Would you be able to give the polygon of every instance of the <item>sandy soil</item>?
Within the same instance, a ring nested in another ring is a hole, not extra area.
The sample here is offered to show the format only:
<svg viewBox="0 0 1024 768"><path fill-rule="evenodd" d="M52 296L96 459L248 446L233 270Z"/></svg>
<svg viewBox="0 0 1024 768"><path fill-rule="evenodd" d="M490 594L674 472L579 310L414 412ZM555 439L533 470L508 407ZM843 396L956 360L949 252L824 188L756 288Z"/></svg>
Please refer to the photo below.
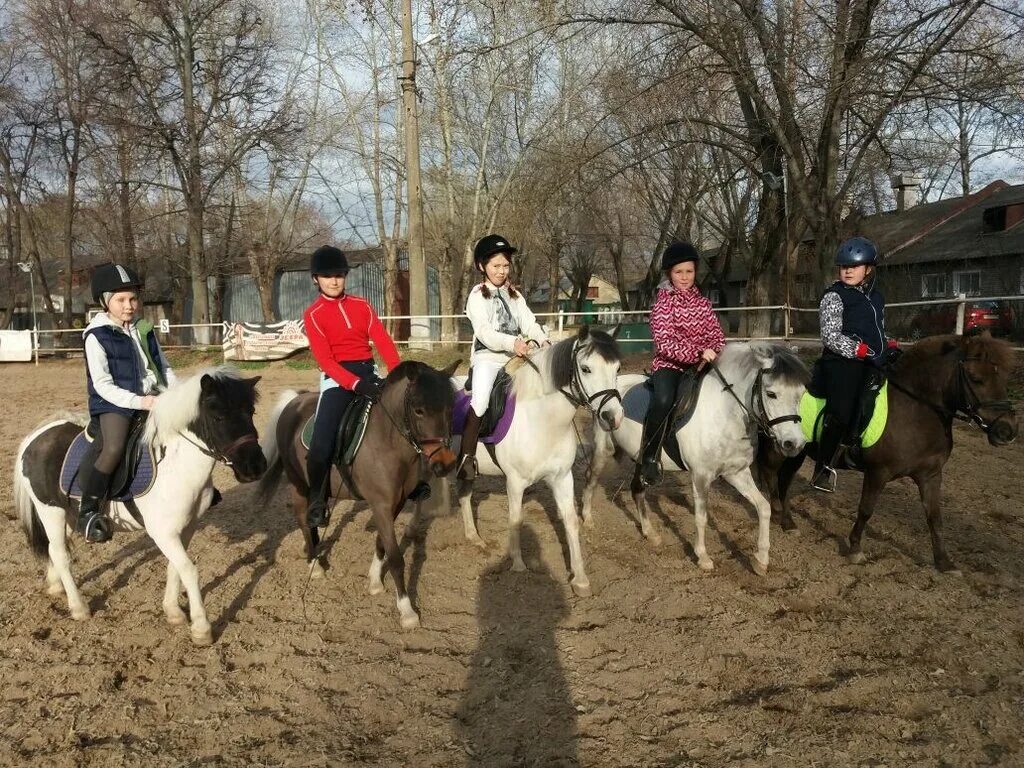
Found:
<svg viewBox="0 0 1024 768"><path fill-rule="evenodd" d="M993 450L977 432L958 428L944 494L946 540L964 575L946 577L933 571L926 525L909 481L890 486L865 538L867 564L848 566L837 549L851 525L860 481L844 472L836 498L797 494L798 535L773 529L772 571L763 579L748 569L756 531L753 513L723 487L716 487L709 549L719 567L706 575L692 562L690 492L670 480L655 507L666 543L656 551L642 540L627 494L615 496L626 471L610 470L597 501L598 529L584 531L584 549L595 596L578 600L568 587L563 543L546 490L529 491L524 549L531 573L511 574L503 557L507 507L499 483L482 481L479 528L492 547L485 554L464 542L458 516L435 516L405 531L412 590L424 628L401 633L391 592L371 598L364 593L372 542L366 507L345 503L334 513L328 578L310 584L284 491L267 509L253 506L253 486L237 486L225 469L217 470L226 501L207 516L192 544L216 638L212 648L193 647L186 628L166 626L160 606L166 563L143 535L121 535L104 547L77 546L75 572L95 615L85 624L70 620L64 599L45 595L42 564L33 560L15 523L0 517L0 765L93 765L738 766L1024 765L1024 594L1023 443ZM85 407L80 360L0 367L0 465L10 468L19 439L55 409ZM312 374L276 364L263 370L260 427L280 390L310 383ZM0 507L11 513L9 469L0 484Z"/></svg>

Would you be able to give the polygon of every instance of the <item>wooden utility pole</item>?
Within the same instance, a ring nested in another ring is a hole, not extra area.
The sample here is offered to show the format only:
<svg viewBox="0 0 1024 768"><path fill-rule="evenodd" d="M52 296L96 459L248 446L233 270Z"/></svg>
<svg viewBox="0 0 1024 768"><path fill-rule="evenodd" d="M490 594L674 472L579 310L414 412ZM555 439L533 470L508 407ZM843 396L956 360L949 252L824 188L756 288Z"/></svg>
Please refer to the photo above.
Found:
<svg viewBox="0 0 1024 768"><path fill-rule="evenodd" d="M425 255L424 251L420 169L420 148L418 124L416 82L416 45L413 34L412 0L402 0L402 13L401 17L403 48L402 74L400 78L403 99L405 152L406 156L407 190L409 314L415 317L410 321L410 348L429 348L429 321L424 316L428 311Z"/></svg>

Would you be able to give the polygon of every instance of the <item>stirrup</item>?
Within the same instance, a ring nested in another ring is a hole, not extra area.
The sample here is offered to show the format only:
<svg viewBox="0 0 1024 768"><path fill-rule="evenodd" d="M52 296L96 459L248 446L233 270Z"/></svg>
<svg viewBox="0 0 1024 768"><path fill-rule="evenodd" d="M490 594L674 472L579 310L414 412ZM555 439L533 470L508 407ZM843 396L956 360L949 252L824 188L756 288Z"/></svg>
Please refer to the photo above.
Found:
<svg viewBox="0 0 1024 768"><path fill-rule="evenodd" d="M76 526L76 530L81 533L87 542L92 543L104 543L110 541L113 535L112 526L110 520L102 512L95 512L95 513L79 516Z"/></svg>
<svg viewBox="0 0 1024 768"><path fill-rule="evenodd" d="M637 473L640 482L645 488L655 484L661 480L662 476L662 472L658 462L649 460L638 462Z"/></svg>
<svg viewBox="0 0 1024 768"><path fill-rule="evenodd" d="M478 464L475 456L468 454L464 454L459 462L456 473L457 479L466 482L472 482L478 474Z"/></svg>
<svg viewBox="0 0 1024 768"><path fill-rule="evenodd" d="M825 464L820 471L816 471L811 480L811 486L816 489L828 493L834 493L836 490L838 476L836 470Z"/></svg>

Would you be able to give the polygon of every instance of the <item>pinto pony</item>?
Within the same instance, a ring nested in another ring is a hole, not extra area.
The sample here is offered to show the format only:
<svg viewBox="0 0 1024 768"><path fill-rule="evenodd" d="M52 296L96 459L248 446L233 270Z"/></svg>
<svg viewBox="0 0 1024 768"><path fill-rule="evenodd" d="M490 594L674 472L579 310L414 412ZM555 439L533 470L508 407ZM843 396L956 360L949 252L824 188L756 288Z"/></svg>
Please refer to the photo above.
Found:
<svg viewBox="0 0 1024 768"><path fill-rule="evenodd" d="M864 476L857 518L849 536L849 560L855 564L865 561L861 546L862 535L886 483L901 477L911 477L918 487L930 531L935 567L941 571L956 571L956 567L947 553L942 538L941 494L942 472L953 446L953 420L958 419L973 423L983 430L994 447L1014 441L1018 429L1006 390L1013 362L1013 350L1007 343L984 334L977 336L935 336L916 343L890 370L888 392L888 422L878 443L862 450L859 468ZM768 489L771 502L785 529L795 528L786 497L791 483L806 454L786 459L772 445L762 444L758 461L761 476ZM813 443L807 452L813 454Z"/></svg>
<svg viewBox="0 0 1024 768"><path fill-rule="evenodd" d="M184 624L187 618L177 602L183 585L188 598L192 639L197 645L211 644L213 634L203 605L197 569L186 551L200 516L209 508L214 494L211 475L218 460L230 466L240 483L258 479L267 467L253 422L258 377L246 379L230 368L210 369L176 384L159 396L148 416L143 437L157 455L155 480L148 491L134 500L142 524L122 502L110 502L109 515L116 530L145 530L168 560L167 577L163 606L167 621L173 625ZM73 529L77 506L60 488L61 468L69 447L85 425L71 417L47 422L23 440L17 454L14 473L14 501L31 548L39 556L48 558L46 578L50 595L66 593L71 616L78 621L91 616L71 573L66 537Z"/></svg>

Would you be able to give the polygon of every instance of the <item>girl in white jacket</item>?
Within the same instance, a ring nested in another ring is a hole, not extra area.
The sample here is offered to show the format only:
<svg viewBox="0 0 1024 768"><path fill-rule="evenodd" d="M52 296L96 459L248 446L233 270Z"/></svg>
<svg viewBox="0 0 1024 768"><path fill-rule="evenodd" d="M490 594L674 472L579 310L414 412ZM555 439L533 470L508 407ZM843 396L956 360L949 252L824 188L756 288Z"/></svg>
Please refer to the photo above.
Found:
<svg viewBox="0 0 1024 768"><path fill-rule="evenodd" d="M472 289L467 300L466 313L473 327L471 411L468 415L462 437L458 468L459 481L470 482L475 478L477 469L475 457L481 419L486 411L496 376L513 356L525 356L530 348L530 342L539 345L548 343L547 337L523 297L510 283L511 258L517 251L503 235L491 234L479 240L474 249L474 262L484 279Z"/></svg>

